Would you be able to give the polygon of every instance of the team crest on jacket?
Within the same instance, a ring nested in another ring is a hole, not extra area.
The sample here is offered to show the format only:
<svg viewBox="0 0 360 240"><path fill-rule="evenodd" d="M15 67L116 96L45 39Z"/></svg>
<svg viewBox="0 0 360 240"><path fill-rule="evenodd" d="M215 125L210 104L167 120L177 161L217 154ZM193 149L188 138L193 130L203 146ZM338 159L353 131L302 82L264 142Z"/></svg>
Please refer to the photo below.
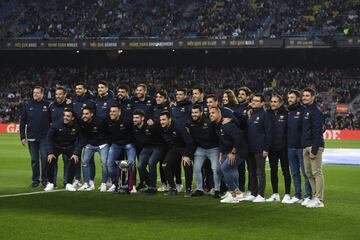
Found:
<svg viewBox="0 0 360 240"><path fill-rule="evenodd" d="M85 103L81 106L86 107L87 105Z"/></svg>
<svg viewBox="0 0 360 240"><path fill-rule="evenodd" d="M296 115L299 116L300 114L300 112L297 112Z"/></svg>
<svg viewBox="0 0 360 240"><path fill-rule="evenodd" d="M181 109L181 112L185 112L185 108L183 106Z"/></svg>
<svg viewBox="0 0 360 240"><path fill-rule="evenodd" d="M176 131L173 131L173 135L176 135Z"/></svg>
<svg viewBox="0 0 360 240"><path fill-rule="evenodd" d="M260 117L258 117L257 116L256 121L259 121L260 119Z"/></svg>
<svg viewBox="0 0 360 240"><path fill-rule="evenodd" d="M47 111L47 109L48 111L47 106L43 106L43 111Z"/></svg>
<svg viewBox="0 0 360 240"><path fill-rule="evenodd" d="M107 103L105 101L103 105L106 106L107 106Z"/></svg>
<svg viewBox="0 0 360 240"><path fill-rule="evenodd" d="M284 119L284 116L282 115L281 114L280 119Z"/></svg>

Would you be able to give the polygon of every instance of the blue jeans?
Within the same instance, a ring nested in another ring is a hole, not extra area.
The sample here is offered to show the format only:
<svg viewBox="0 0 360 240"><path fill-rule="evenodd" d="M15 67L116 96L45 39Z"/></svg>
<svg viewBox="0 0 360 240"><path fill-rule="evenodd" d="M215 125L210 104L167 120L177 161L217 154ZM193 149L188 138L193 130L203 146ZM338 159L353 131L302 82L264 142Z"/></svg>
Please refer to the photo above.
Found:
<svg viewBox="0 0 360 240"><path fill-rule="evenodd" d="M107 144L103 144L105 145L101 148L98 146L93 146L89 144L87 144L84 149L84 156L82 162L84 178L85 183L89 183L90 180L94 180L93 176L91 176L90 162L92 158L93 159L95 152L99 152L102 166L102 183L106 183L109 173L108 175L107 161L109 149L109 145Z"/></svg>
<svg viewBox="0 0 360 240"><path fill-rule="evenodd" d="M29 152L31 157L32 175L32 183L39 184L40 172L40 159L41 161L41 180L43 185L46 185L48 181L47 178L47 159L46 140L44 139L39 139L41 140L29 141L28 140L28 144Z"/></svg>
<svg viewBox="0 0 360 240"><path fill-rule="evenodd" d="M236 162L234 166L232 166L229 164L228 157L226 153L225 152L222 160L218 169L218 175L220 176L224 175L224 179L228 189L228 191L234 191L239 188L239 180L238 171L237 166L244 160L240 160L238 156L236 156Z"/></svg>
<svg viewBox="0 0 360 240"><path fill-rule="evenodd" d="M157 162L161 159L163 154L163 150L161 146L150 146L148 147L144 147L141 151L139 155L138 172L139 170L140 178L142 179L146 182L148 186L152 188L156 188L157 169L156 168ZM149 166L149 171L147 171L147 166Z"/></svg>
<svg viewBox="0 0 360 240"><path fill-rule="evenodd" d="M220 190L220 178L217 172L217 169L219 165L219 149L218 147L209 149L205 149L200 147L197 147L194 156L194 178L196 182L197 190L199 190L203 191L203 183L202 168L206 159L208 158L210 160L211 164L211 168L213 173L214 187L215 190L218 191Z"/></svg>
<svg viewBox="0 0 360 240"><path fill-rule="evenodd" d="M112 183L118 186L119 172L119 160L123 160L118 158L125 153L126 153L127 159L130 163L131 169L133 169L135 165L136 151L134 144L132 144L120 145L112 143L110 147L107 162L107 166L109 170L112 181Z"/></svg>
<svg viewBox="0 0 360 240"><path fill-rule="evenodd" d="M302 197L302 188L300 170L300 168L303 176L304 176L305 182L305 197L312 197L312 191L308 178L305 173L303 157L303 150L302 148L298 149L294 148L288 148L288 157L292 174L295 190L295 196L299 199L303 198Z"/></svg>

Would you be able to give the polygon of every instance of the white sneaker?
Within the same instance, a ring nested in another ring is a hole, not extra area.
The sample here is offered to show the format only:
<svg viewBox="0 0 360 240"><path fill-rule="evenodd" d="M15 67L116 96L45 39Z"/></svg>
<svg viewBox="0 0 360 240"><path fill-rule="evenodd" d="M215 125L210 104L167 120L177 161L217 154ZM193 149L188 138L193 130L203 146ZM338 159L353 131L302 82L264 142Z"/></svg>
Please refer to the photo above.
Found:
<svg viewBox="0 0 360 240"><path fill-rule="evenodd" d="M72 185L75 189L77 189L81 187L82 185L80 181L79 180L75 180Z"/></svg>
<svg viewBox="0 0 360 240"><path fill-rule="evenodd" d="M212 187L208 194L211 196L214 196L215 194L215 189L213 188Z"/></svg>
<svg viewBox="0 0 360 240"><path fill-rule="evenodd" d="M232 195L232 193L228 192L230 194L227 194L227 195L224 199L220 200L220 203L238 203L239 201L237 198Z"/></svg>
<svg viewBox="0 0 360 240"><path fill-rule="evenodd" d="M45 192L49 192L54 190L54 184L52 183L47 183L46 187L44 189Z"/></svg>
<svg viewBox="0 0 360 240"><path fill-rule="evenodd" d="M107 191L108 192L115 192L116 188L116 185L114 184L113 183Z"/></svg>
<svg viewBox="0 0 360 240"><path fill-rule="evenodd" d="M159 192L164 192L169 190L169 188L167 184L162 183L161 186L156 190Z"/></svg>
<svg viewBox="0 0 360 240"><path fill-rule="evenodd" d="M221 199L224 199L228 197L228 195L231 195L230 192L226 192L225 194L221 196Z"/></svg>
<svg viewBox="0 0 360 240"><path fill-rule="evenodd" d="M77 190L82 191L88 191L86 190L90 189L90 187L88 183L85 183Z"/></svg>
<svg viewBox="0 0 360 240"><path fill-rule="evenodd" d="M244 201L253 201L257 198L255 196L251 195L250 195L246 197L245 196Z"/></svg>
<svg viewBox="0 0 360 240"><path fill-rule="evenodd" d="M102 183L100 186L100 192L106 192L107 190L107 188L106 183Z"/></svg>
<svg viewBox="0 0 360 240"><path fill-rule="evenodd" d="M183 185L181 184L176 184L176 189L178 193L182 191L183 187Z"/></svg>
<svg viewBox="0 0 360 240"><path fill-rule="evenodd" d="M130 192L131 193L137 193L136 187L134 185L132 189Z"/></svg>
<svg viewBox="0 0 360 240"><path fill-rule="evenodd" d="M306 206L310 204L312 200L308 197L306 198L305 198L303 202L301 204L302 206Z"/></svg>
<svg viewBox="0 0 360 240"><path fill-rule="evenodd" d="M89 182L89 186L90 190L94 190L95 188L95 184L93 180L90 180Z"/></svg>
<svg viewBox="0 0 360 240"><path fill-rule="evenodd" d="M291 201L291 198L289 194L285 194L284 199L283 197L282 203L289 204L291 204L290 199Z"/></svg>
<svg viewBox="0 0 360 240"><path fill-rule="evenodd" d="M298 199L298 198L294 196L294 197L291 198L289 202L291 204L298 203L302 203L303 202L302 199Z"/></svg>
<svg viewBox="0 0 360 240"><path fill-rule="evenodd" d="M106 183L106 187L109 188L113 185L111 181L107 181Z"/></svg>
<svg viewBox="0 0 360 240"><path fill-rule="evenodd" d="M256 203L265 202L266 201L265 198L260 195L257 195L257 196L252 202Z"/></svg>
<svg viewBox="0 0 360 240"><path fill-rule="evenodd" d="M76 189L73 185L68 183L67 185L66 183L66 188L65 186L66 191L71 191L72 192L76 191Z"/></svg>
<svg viewBox="0 0 360 240"><path fill-rule="evenodd" d="M252 192L248 191L244 193L243 194L244 198L245 198L251 195L251 193Z"/></svg>
<svg viewBox="0 0 360 240"><path fill-rule="evenodd" d="M279 202L280 201L280 197L278 193L275 193L271 195L272 196L267 199L266 198L266 202Z"/></svg>
<svg viewBox="0 0 360 240"><path fill-rule="evenodd" d="M323 202L321 201L317 198L316 198L312 200L311 203L306 206L308 208L323 208L324 206Z"/></svg>
<svg viewBox="0 0 360 240"><path fill-rule="evenodd" d="M239 193L241 194L236 194L236 198L240 201L244 201L245 197L244 198L244 193Z"/></svg>

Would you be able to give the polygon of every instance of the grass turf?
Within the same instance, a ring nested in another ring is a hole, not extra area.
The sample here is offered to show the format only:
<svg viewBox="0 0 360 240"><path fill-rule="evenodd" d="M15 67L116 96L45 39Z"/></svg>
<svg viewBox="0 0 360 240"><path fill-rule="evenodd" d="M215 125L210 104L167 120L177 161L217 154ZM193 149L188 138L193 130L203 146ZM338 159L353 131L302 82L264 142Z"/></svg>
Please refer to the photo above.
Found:
<svg viewBox="0 0 360 240"><path fill-rule="evenodd" d="M263 204L243 203L232 205L221 205L218 200L207 197L185 199L182 194L175 197L166 197L159 194L152 196L140 194L128 196L95 192L59 192L4 198L0 198L0 239L130 239L277 239L304 239L310 236L314 239L358 239L358 226L360 219L360 197L358 193L359 172L360 168L351 166L328 166L324 166L326 200L324 209L307 209L297 205L286 205L278 203L267 203ZM30 183L31 172L27 148L20 146L18 135L0 134L0 195L42 190L27 187ZM360 147L359 141L326 142L326 147ZM267 172L267 197L271 194L269 172ZM283 194L283 184L281 173L279 173L280 194ZM97 183L101 174L97 166ZM63 172L60 165L59 173Z"/></svg>

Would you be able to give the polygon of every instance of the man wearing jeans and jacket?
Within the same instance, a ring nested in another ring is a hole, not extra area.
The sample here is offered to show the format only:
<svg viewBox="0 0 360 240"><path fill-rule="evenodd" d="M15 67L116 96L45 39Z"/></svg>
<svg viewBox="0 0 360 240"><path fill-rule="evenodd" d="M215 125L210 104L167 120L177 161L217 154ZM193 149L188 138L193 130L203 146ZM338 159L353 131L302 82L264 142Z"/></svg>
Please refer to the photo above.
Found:
<svg viewBox="0 0 360 240"><path fill-rule="evenodd" d="M217 136L215 130L215 124L208 119L204 114L201 105L196 104L192 106L192 110L191 114L192 120L188 126L191 135L197 147L196 148L194 156L194 176L196 183L197 190L191 194L194 196L200 196L204 195L203 185L202 168L207 157L211 163L211 167L213 174L215 194L214 197L219 197L220 191L220 179L217 173L218 162L219 156L219 146Z"/></svg>
<svg viewBox="0 0 360 240"><path fill-rule="evenodd" d="M84 139L83 141L85 145L84 150L84 156L82 160L83 171L84 177L84 184L79 188L80 192L82 190L90 191L95 189L94 180L93 176L90 176L90 168L89 164L91 160L94 156L95 152L99 152L102 166L102 182L100 190L102 192L106 191L106 181L108 177L107 160L109 146L107 142L107 138L105 134L105 127L104 120L95 116L93 108L87 107L83 107L83 113L82 118L80 122L80 126L82 134Z"/></svg>
<svg viewBox="0 0 360 240"><path fill-rule="evenodd" d="M310 184L313 192L313 199L305 206L311 208L320 208L324 207L324 179L322 171L322 155L324 150L323 129L324 122L322 113L317 105L315 101L315 90L308 88L304 88L302 96L302 100L305 108L304 113L302 120L302 128L301 143L303 148L304 148L303 152L305 172L309 179Z"/></svg>
<svg viewBox="0 0 360 240"><path fill-rule="evenodd" d="M295 196L291 198L290 203L301 203L306 204L310 200L312 196L311 187L308 179L305 173L303 157L303 149L301 146L301 142L302 120L303 116L304 108L300 103L301 95L299 91L295 90L290 90L287 95L288 103L288 129L287 134L288 156L290 166L295 190ZM302 201L302 184L300 170L304 177L305 185L305 199L306 200Z"/></svg>

